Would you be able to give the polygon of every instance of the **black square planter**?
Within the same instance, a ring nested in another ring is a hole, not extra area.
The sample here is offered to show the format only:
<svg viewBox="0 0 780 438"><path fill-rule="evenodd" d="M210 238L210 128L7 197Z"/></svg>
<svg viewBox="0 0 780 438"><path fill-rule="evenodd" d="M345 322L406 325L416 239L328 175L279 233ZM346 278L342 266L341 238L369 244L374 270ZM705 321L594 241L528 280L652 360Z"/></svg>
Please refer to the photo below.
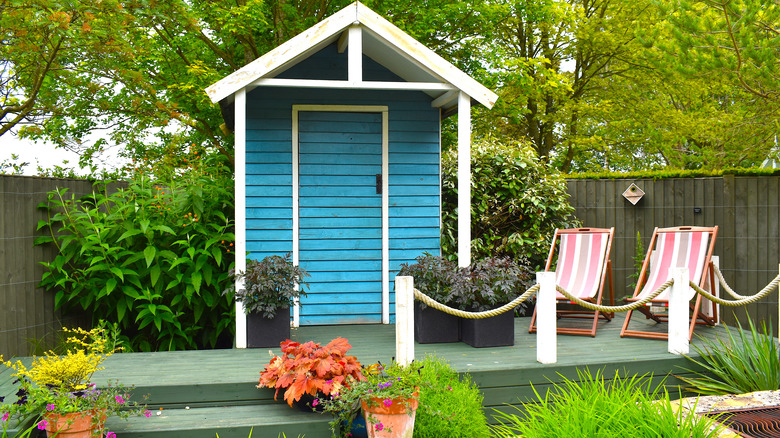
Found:
<svg viewBox="0 0 780 438"><path fill-rule="evenodd" d="M440 311L428 306L424 309L420 309L421 303L417 302L414 309L414 331L415 341L422 344L429 343L445 343L458 342L460 339L460 318Z"/></svg>
<svg viewBox="0 0 780 438"><path fill-rule="evenodd" d="M481 319L462 319L461 324L461 340L469 345L473 347L486 347L509 346L514 345L514 311L508 311L497 316Z"/></svg>
<svg viewBox="0 0 780 438"><path fill-rule="evenodd" d="M290 338L290 308L277 310L275 317L272 319L263 318L261 314L247 314L247 348L258 348L279 347L281 343Z"/></svg>

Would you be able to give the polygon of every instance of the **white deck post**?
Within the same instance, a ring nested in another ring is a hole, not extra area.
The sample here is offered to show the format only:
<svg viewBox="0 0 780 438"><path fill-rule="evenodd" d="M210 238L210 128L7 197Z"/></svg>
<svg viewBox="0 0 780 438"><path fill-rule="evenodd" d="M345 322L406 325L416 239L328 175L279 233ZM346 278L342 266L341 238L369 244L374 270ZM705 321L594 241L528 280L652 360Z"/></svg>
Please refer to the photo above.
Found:
<svg viewBox="0 0 780 438"><path fill-rule="evenodd" d="M396 362L402 365L409 365L414 359L414 315L413 311L414 299L414 286L413 277L409 276L395 276L395 282L396 304Z"/></svg>
<svg viewBox="0 0 780 438"><path fill-rule="evenodd" d="M537 282L540 286L537 296L536 308L537 314L537 361L543 364L551 364L557 362L557 328L556 303L555 272L537 272Z"/></svg>
<svg viewBox="0 0 780 438"><path fill-rule="evenodd" d="M245 154L246 148L246 88L236 91L234 104L235 112L234 132L235 136L235 265L236 272L246 272L246 201L245 196L246 158ZM247 348L247 323L243 303L237 301L235 305L236 319L236 348ZM237 290L244 287L243 281L237 280L235 286Z"/></svg>
<svg viewBox="0 0 780 438"><path fill-rule="evenodd" d="M669 353L680 355L689 353L689 291L690 287L689 282L689 271L687 267L681 268L671 268L670 272L674 282L669 295L668 348Z"/></svg>
<svg viewBox="0 0 780 438"><path fill-rule="evenodd" d="M458 260L459 267L465 267L471 265L471 216L470 212L471 198L471 169L470 165L471 133L471 98L463 92L460 92L458 98L458 210L458 228L457 232Z"/></svg>

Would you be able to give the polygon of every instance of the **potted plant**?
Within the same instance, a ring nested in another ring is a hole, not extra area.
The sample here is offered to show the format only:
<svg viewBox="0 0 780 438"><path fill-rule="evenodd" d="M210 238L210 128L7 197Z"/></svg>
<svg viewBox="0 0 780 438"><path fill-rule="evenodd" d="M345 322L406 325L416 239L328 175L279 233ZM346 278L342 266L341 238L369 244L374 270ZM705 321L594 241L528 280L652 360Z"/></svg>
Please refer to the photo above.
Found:
<svg viewBox="0 0 780 438"><path fill-rule="evenodd" d="M495 309L508 303L527 290L531 283L533 277L529 268L512 260L507 257L499 258L494 257L481 260L468 268L466 282L456 284L455 288L464 287L467 291L461 294L468 297L464 303L466 309L477 312ZM474 347L490 347L514 345L514 311L510 310L499 315L482 319L463 319L461 323L461 340Z"/></svg>
<svg viewBox="0 0 780 438"><path fill-rule="evenodd" d="M346 354L351 347L347 339L338 337L324 346L310 341L302 344L288 340L281 343L282 356L274 356L261 373L258 388L265 387L275 389L274 400L278 397L280 391L284 391L284 399L291 407L295 403L299 403L299 407L309 410L318 409L318 405L323 398L339 392L350 382L364 379L360 364L355 357Z"/></svg>
<svg viewBox="0 0 780 438"><path fill-rule="evenodd" d="M247 260L246 272L239 273L234 270L228 272L234 283L222 294L233 294L236 300L243 303L247 319L247 344L248 348L274 347L290 337L290 308L300 296L306 296L305 289L309 284L301 279L311 276L290 260L291 254L287 253L284 257L276 255L266 257L261 260ZM244 279L243 288L236 290L234 282L239 279Z"/></svg>
<svg viewBox="0 0 780 438"><path fill-rule="evenodd" d="M104 431L104 423L108 416L117 414L125 418L134 412L143 412L148 417L151 413L135 402L130 401L130 393L122 386L110 384L106 387L100 388L90 380L94 372L98 370L101 363L116 350L107 346L104 329L97 328L90 331L79 329L63 329L69 334L67 354L60 356L49 350L43 357L36 357L29 368L20 361L13 362L0 360L6 366L14 370L12 376L16 377L19 387L14 402L0 406L0 412L4 423L12 418L23 420L30 417L37 418L35 428L46 431L49 437L74 438L101 436L115 437L115 433Z"/></svg>
<svg viewBox="0 0 780 438"><path fill-rule="evenodd" d="M459 269L456 263L439 256L434 256L425 252L424 255L417 257L415 264L402 264L398 276L413 276L415 288L440 303L453 307L457 306L453 292L453 285L459 280ZM416 301L414 312L414 331L415 341L419 343L439 343L458 342L460 338L460 318L430 307L420 301Z"/></svg>
<svg viewBox="0 0 780 438"><path fill-rule="evenodd" d="M386 437L411 438L413 433L416 411L418 407L419 391L425 383L420 372L421 366L415 363L405 366L395 363L386 368L379 363L364 370L365 380L353 380L340 391L323 401L325 411L334 414L335 420L330 424L335 435L351 429L353 421L362 409L368 438L382 438Z"/></svg>

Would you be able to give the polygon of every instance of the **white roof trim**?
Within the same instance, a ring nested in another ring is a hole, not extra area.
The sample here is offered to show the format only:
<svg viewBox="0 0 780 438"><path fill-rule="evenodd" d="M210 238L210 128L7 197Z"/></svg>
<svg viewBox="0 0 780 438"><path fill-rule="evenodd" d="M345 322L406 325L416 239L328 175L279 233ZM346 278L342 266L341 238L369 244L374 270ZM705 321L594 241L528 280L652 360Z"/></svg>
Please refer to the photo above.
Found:
<svg viewBox="0 0 780 438"><path fill-rule="evenodd" d="M226 77L208 87L206 91L212 102L218 102L249 86L259 79L271 76L285 65L298 62L330 41L353 24L359 24L370 30L384 40L397 51L424 68L430 71L483 105L490 108L494 105L498 96L475 80L380 16L358 1L348 6Z"/></svg>

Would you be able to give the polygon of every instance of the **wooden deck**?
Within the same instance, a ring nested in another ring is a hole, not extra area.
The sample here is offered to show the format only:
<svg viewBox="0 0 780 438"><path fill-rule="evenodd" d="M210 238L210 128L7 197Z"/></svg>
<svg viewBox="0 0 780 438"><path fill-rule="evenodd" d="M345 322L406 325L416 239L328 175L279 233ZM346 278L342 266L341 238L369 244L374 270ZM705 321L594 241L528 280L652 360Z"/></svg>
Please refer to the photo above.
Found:
<svg viewBox="0 0 780 438"><path fill-rule="evenodd" d="M266 389L255 389L260 373L271 357L268 349L247 349L115 354L105 362L105 369L96 373L94 381L100 385L116 380L135 389L136 397L148 393L150 410L155 411L151 418L133 417L128 421L109 419L109 425L120 437L215 437L217 432L222 437L246 438L250 429L254 427L253 437L275 437L282 432L291 438L303 433L307 438L328 437L327 416L301 412L273 400L273 391ZM558 336L558 364L543 365L536 362L535 336L527 333L529 318L515 318L515 346L477 349L462 343L444 344L416 344L416 357L434 354L449 361L457 371L470 374L485 394L484 405L489 418L494 408L507 409L506 404L517 404L534 400L532 385L542 393L561 377L576 378L578 368L602 369L608 377L620 373L652 374L659 382L669 374L686 374L682 368L691 366L687 359L667 353L666 341L618 337L622 321L602 322L595 338L580 336ZM325 343L338 336L347 338L353 347L351 351L364 365L379 361L390 362L394 353L394 327L382 325L304 327L293 330L293 338L299 341L311 340ZM13 396L9 372L0 373L0 395ZM725 332L723 328L697 327L697 335L712 338ZM670 388L678 383L677 378L669 377L665 383ZM655 324L641 321L637 318L637 324Z"/></svg>

